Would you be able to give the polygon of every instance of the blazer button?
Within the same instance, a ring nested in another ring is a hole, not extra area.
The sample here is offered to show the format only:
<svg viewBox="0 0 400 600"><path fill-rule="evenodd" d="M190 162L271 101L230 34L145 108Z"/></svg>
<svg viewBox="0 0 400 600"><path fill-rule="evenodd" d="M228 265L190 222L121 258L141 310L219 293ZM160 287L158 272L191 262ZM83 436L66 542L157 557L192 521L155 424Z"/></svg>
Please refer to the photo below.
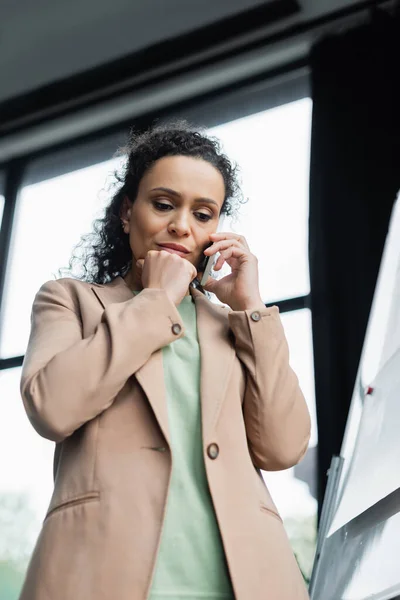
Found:
<svg viewBox="0 0 400 600"><path fill-rule="evenodd" d="M208 446L207 451L208 456L212 459L216 459L219 453L219 448L217 444L215 443L213 443Z"/></svg>
<svg viewBox="0 0 400 600"><path fill-rule="evenodd" d="M175 335L179 335L182 329L180 324L178 323L174 323L172 327L172 331Z"/></svg>
<svg viewBox="0 0 400 600"><path fill-rule="evenodd" d="M250 316L253 321L259 321L261 318L261 316L259 312L258 311L254 311Z"/></svg>

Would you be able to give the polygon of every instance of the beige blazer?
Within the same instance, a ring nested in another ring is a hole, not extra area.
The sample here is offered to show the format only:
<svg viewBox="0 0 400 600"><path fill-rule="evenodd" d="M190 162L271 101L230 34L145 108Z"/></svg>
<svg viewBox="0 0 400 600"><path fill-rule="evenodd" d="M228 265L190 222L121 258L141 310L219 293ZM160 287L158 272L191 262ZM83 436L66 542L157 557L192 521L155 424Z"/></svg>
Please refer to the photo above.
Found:
<svg viewBox="0 0 400 600"><path fill-rule="evenodd" d="M30 563L20 600L145 600L148 596L162 528L171 471L171 456L161 348L186 334L180 314L163 289L145 289L135 298L123 279L119 276L106 286L69 279L52 280L41 287L33 305L31 334L22 370L21 393L30 422L39 434L56 442L54 464L54 492ZM236 600L304 600L309 597L277 509L256 468L279 471L297 464L307 450L310 433L310 416L296 376L288 363L288 347L277 307L237 312L213 303L197 289L190 290L195 301L201 357L201 401L204 457L208 482L219 525Z"/></svg>

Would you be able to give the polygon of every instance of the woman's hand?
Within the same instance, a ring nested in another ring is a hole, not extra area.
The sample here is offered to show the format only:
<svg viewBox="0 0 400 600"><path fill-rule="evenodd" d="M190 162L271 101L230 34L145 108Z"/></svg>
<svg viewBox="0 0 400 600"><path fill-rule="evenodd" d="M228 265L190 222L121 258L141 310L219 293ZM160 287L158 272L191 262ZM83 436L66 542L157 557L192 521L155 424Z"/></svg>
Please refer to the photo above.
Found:
<svg viewBox="0 0 400 600"><path fill-rule="evenodd" d="M231 267L232 273L217 281L210 276L203 288L215 294L222 303L227 304L234 310L244 310L264 307L259 288L258 261L257 257L251 253L245 237L232 232L210 234L210 239L215 243L204 251L206 256L221 252L214 267L215 271L220 270L225 262Z"/></svg>
<svg viewBox="0 0 400 600"><path fill-rule="evenodd" d="M143 288L151 288L164 289L174 304L179 305L183 298L187 293L190 282L196 277L197 271L192 263L178 255L165 251L150 250L144 259L138 259L136 266L142 281Z"/></svg>

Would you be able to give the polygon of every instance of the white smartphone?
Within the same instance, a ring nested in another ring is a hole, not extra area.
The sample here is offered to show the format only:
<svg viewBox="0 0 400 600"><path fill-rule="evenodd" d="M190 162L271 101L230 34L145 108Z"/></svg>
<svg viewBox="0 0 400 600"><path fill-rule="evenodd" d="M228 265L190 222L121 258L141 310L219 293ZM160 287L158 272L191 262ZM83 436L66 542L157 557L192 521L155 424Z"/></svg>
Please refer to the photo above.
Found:
<svg viewBox="0 0 400 600"><path fill-rule="evenodd" d="M202 286L205 284L209 277L212 269L217 259L218 252L206 258L205 265L202 277L201 282L200 282ZM224 223L226 215L222 214L220 217L217 229L217 232L222 232ZM213 242L208 245L211 246Z"/></svg>

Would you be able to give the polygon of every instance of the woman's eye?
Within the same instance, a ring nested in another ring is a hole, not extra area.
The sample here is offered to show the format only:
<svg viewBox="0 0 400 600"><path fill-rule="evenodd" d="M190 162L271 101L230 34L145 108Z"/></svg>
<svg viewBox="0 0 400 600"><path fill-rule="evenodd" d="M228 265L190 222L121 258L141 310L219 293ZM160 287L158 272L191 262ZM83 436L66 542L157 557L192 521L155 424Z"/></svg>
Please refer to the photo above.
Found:
<svg viewBox="0 0 400 600"><path fill-rule="evenodd" d="M172 208L171 205L168 204L155 201L154 204L155 207L160 210L165 210L169 208Z"/></svg>
<svg viewBox="0 0 400 600"><path fill-rule="evenodd" d="M153 204L157 210L164 211L164 212L169 210L173 208L173 206L162 202L154 201ZM203 222L207 222L208 221L212 218L210 215L204 213L196 212L198 213L194 213L197 217L199 221Z"/></svg>
<svg viewBox="0 0 400 600"><path fill-rule="evenodd" d="M203 213L198 213L196 214L200 217L199 220L205 222L209 221L212 217L210 215Z"/></svg>

